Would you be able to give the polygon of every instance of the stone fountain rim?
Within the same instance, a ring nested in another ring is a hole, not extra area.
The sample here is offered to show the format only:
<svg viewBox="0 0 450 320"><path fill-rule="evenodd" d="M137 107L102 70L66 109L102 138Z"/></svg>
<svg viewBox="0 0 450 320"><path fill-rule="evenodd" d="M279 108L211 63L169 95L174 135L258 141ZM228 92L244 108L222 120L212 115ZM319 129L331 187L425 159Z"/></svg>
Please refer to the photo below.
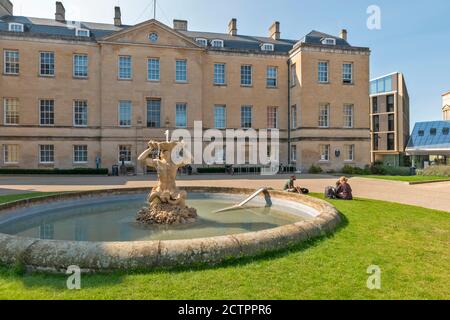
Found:
<svg viewBox="0 0 450 320"><path fill-rule="evenodd" d="M303 195L288 193L283 191L269 190L271 196L278 199L297 201L318 211L320 215L309 221L303 221L275 228L254 232L204 238L177 240L163 240L120 242L84 242L57 240L44 240L14 236L0 233L0 262L8 265L20 263L33 270L39 270L65 272L69 266L75 265L86 271L106 271L115 270L146 269L166 267L186 266L203 263L214 265L231 258L238 258L246 256L254 256L270 251L281 250L294 244L304 242L334 232L341 222L341 218L337 209L326 201ZM28 207L49 202L104 196L122 195L149 192L151 188L122 188L116 189L71 192L14 201L0 205L0 215L4 211ZM202 187L182 187L186 192L201 193L252 194L256 189L242 188Z"/></svg>

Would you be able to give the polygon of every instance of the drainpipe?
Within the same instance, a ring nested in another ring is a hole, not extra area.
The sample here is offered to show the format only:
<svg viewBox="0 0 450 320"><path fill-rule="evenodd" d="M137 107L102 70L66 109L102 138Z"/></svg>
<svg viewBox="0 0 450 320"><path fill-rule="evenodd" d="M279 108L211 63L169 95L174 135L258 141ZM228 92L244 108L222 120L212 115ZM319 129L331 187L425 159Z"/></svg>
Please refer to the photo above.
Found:
<svg viewBox="0 0 450 320"><path fill-rule="evenodd" d="M288 166L290 166L291 162L291 153L290 155L291 147L291 98L291 61L289 58L287 62L288 68L288 73L287 71L288 77L288 82L287 80L288 86L288 109L287 107L288 113L288 151L287 149L288 155Z"/></svg>

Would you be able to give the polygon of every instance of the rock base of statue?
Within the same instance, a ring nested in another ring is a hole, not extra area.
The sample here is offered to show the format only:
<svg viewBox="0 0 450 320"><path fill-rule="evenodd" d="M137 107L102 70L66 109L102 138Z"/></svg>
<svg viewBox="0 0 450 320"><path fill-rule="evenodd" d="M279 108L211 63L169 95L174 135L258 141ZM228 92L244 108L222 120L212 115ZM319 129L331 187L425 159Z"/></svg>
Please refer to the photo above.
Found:
<svg viewBox="0 0 450 320"><path fill-rule="evenodd" d="M138 214L137 219L138 222L149 225L175 225L192 223L196 222L198 217L196 209L174 205L161 203L152 205L150 207L141 209Z"/></svg>

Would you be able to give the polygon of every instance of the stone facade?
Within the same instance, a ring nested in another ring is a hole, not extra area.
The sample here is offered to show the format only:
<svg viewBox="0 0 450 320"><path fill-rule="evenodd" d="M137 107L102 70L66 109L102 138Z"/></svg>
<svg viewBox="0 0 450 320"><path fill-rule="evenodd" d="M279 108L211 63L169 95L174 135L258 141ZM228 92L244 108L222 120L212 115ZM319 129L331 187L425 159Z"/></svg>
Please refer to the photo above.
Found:
<svg viewBox="0 0 450 320"><path fill-rule="evenodd" d="M130 149L130 163L138 174L145 172L143 166L136 161L138 153L145 150L148 140L165 140L164 131L176 129L176 104L185 104L187 109L186 129L193 132L194 121L203 121L204 129L215 128L215 105L226 105L226 129L241 129L241 106L252 106L252 129L268 129L268 107L277 107L277 124L280 131L280 162L285 165L291 163L304 171L316 164L326 170L337 170L348 164L363 166L370 163L369 104L368 96L370 51L366 48L334 46L304 42L292 42L292 48L284 51L265 52L252 50L203 47L192 36L153 20L125 28L118 27L120 22L116 11L116 24L108 27L110 32L104 36L94 38L50 36L34 33L0 32L0 62L4 69L0 79L1 115L0 120L1 168L61 168L96 167L96 160L101 159L101 167L109 168L119 163L119 147ZM158 99L161 105L160 124L156 129L147 125L147 106L149 99ZM40 76L40 55L44 52L54 52L54 76ZM41 125L40 100L54 100L54 121L48 125ZM20 72L12 75L5 72L6 50L19 52ZM88 55L88 77L74 77L74 55ZM131 125L125 127L119 125L119 101L129 101L131 105ZM77 100L87 103L87 122L80 126L75 125L74 106ZM119 57L130 57L132 69L130 80L119 79ZM149 81L147 75L147 61L152 58L159 59L160 80ZM6 123L7 99L14 99L18 114L17 123ZM176 60L187 61L187 80L180 82L175 80ZM252 65L252 83L248 86L241 86L241 65ZM214 85L214 64L225 64L225 83ZM327 61L329 82L318 83L318 70L320 61ZM328 126L319 127L320 106L325 103L329 105ZM54 161L42 161L40 151L45 145L53 145ZM275 67L277 71L275 86L267 86L267 67ZM350 83L344 84L342 78L344 63L352 64ZM351 125L344 125L344 105L352 105ZM270 28L276 47L280 44L279 23ZM75 146L86 148L81 161L75 161ZM231 41L238 30L231 30L226 41ZM157 34L157 42L148 41L151 34ZM293 120L293 105L297 108L295 124ZM328 148L328 158L323 156L324 148ZM295 75L296 85L291 82Z"/></svg>

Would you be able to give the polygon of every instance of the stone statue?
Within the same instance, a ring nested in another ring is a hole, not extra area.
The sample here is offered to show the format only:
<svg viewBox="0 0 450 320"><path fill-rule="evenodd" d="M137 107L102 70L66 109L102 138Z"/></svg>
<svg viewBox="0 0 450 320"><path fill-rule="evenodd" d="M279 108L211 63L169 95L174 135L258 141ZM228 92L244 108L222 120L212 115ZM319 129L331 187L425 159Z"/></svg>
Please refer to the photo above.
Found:
<svg viewBox="0 0 450 320"><path fill-rule="evenodd" d="M187 193L176 188L176 176L179 168L187 165L188 163L184 162L176 164L172 159L172 153L175 148L181 146L181 142L160 142L150 141L148 144L148 149L139 156L138 160L145 163L148 167L152 167L157 170L158 178L158 182L157 186L153 188L148 198L148 203L149 207L141 210L138 216L138 221L149 224L174 224L194 222L197 216L196 210L186 206ZM150 157L156 152L157 158Z"/></svg>

